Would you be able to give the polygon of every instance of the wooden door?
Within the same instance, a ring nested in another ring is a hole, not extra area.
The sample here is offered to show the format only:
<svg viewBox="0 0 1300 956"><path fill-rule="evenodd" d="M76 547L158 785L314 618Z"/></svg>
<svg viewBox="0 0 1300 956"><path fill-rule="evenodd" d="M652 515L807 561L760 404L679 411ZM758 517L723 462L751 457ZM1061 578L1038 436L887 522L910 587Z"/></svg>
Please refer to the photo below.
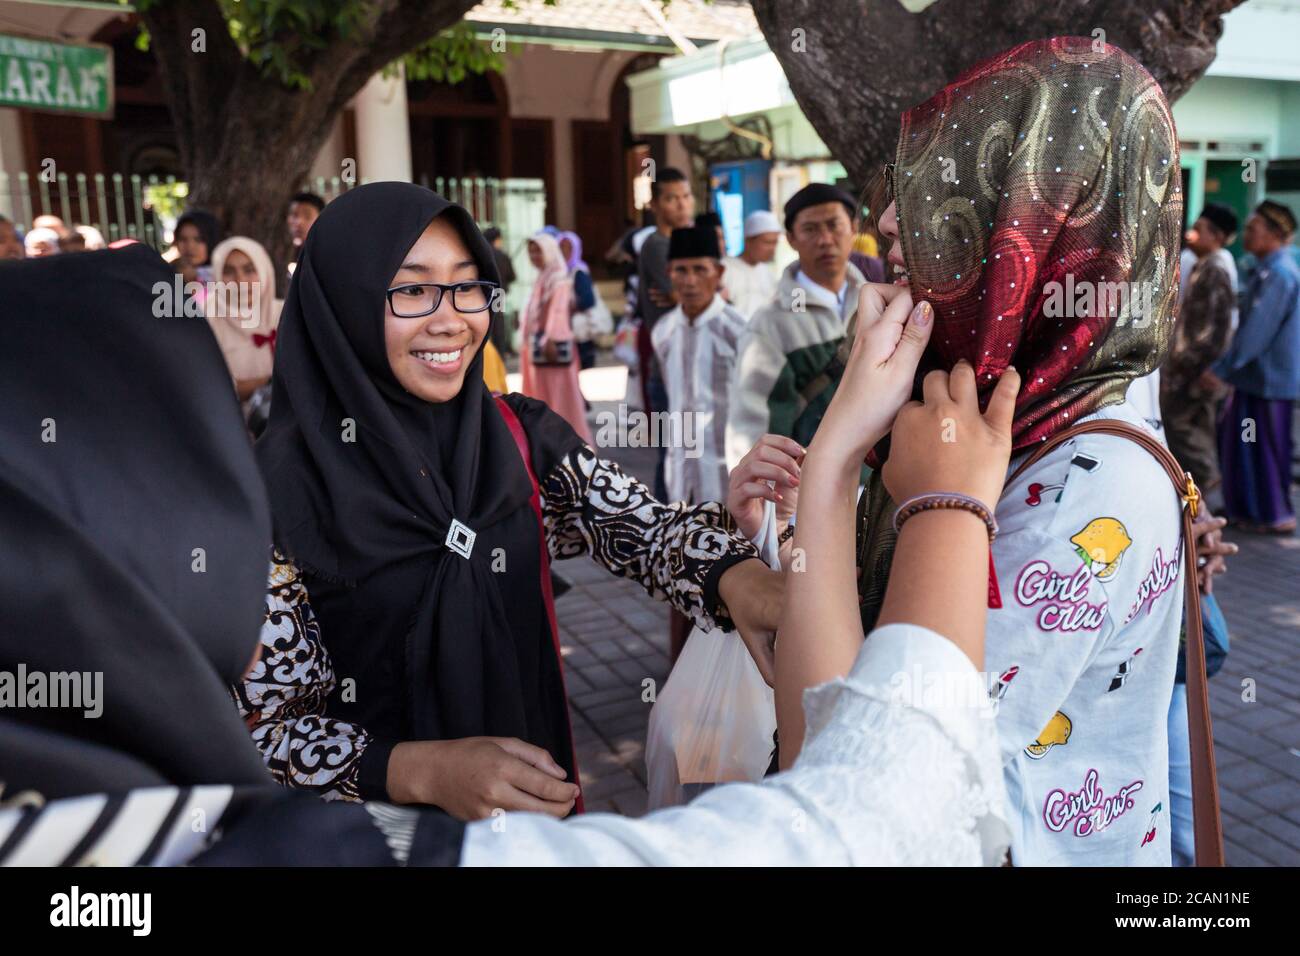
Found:
<svg viewBox="0 0 1300 956"><path fill-rule="evenodd" d="M606 271L603 255L606 249L621 236L627 226L624 207L625 177L621 129L612 122L573 120L572 125L575 185L575 230L584 243L584 257L596 275L603 275Z"/></svg>

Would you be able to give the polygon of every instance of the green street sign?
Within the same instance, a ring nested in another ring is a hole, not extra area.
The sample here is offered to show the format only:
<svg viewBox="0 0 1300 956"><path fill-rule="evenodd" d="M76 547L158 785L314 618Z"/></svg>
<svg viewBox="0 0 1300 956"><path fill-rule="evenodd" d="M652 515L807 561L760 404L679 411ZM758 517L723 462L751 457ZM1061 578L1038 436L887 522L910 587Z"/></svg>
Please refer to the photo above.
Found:
<svg viewBox="0 0 1300 956"><path fill-rule="evenodd" d="M113 110L113 61L111 48L101 44L81 45L0 34L0 107L13 107L65 114L76 114L110 118Z"/></svg>

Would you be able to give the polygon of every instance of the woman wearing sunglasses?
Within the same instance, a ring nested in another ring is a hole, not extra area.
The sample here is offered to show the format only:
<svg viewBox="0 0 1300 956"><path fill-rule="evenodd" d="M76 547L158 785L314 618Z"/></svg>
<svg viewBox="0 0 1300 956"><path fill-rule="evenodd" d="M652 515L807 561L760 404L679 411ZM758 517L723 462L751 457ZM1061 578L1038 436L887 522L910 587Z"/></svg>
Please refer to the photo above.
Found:
<svg viewBox="0 0 1300 956"><path fill-rule="evenodd" d="M565 420L541 402L516 394L494 399L482 382L481 364L499 284L491 250L467 212L420 186L384 182L354 189L327 207L304 246L281 320L271 421L258 449L275 517L275 545L259 656L235 695L265 762L280 782L337 799L375 799L440 806L460 819L477 819L499 809L539 811L561 817L581 806L546 562L584 554L709 628L738 629L750 647L764 643L779 613L780 585L719 503L662 505L637 481L596 454Z"/></svg>

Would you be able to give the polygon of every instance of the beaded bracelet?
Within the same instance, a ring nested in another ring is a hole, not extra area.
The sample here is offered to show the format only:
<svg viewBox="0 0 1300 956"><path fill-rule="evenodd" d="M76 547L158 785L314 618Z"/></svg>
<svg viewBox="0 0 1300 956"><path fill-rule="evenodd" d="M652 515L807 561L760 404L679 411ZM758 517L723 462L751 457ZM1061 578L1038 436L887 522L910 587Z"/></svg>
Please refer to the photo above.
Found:
<svg viewBox="0 0 1300 956"><path fill-rule="evenodd" d="M902 503L896 510L893 522L895 532L899 531L906 520L923 511L942 509L955 509L966 510L974 514L984 522L988 530L990 543L995 539L999 529L992 512L978 499L959 493L928 493L915 496Z"/></svg>

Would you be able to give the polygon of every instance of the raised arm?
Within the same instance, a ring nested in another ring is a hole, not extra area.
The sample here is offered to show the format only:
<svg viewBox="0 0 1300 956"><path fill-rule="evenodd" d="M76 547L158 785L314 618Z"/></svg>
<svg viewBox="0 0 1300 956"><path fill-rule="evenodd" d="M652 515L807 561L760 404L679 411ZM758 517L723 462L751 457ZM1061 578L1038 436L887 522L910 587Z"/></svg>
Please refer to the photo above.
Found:
<svg viewBox="0 0 1300 956"><path fill-rule="evenodd" d="M912 402L892 421L910 391L915 369L930 334L933 316L928 303L913 304L910 293L898 286L866 285L859 299L860 324L841 384L809 450L803 469L795 550L802 558L803 573L791 573L777 647L777 710L782 766L790 766L798 754L804 733L803 690L848 673L864 640L858 611L854 549L854 514L860 461L893 424L891 455L883 477L896 503L923 492L958 492L980 498L992 513L1009 455L1010 408L1020 381L1012 369L1005 376L985 421L979 414L973 368L959 365L952 377L937 371L926 378L925 404ZM916 543L897 552L880 625L904 621L944 634L977 663L982 662L983 614L970 611L983 607L987 570L987 533L974 514L922 514L907 535ZM934 564L934 548L965 548L984 558L961 563L949 596L939 602L915 562ZM957 441L944 442L950 419Z"/></svg>
<svg viewBox="0 0 1300 956"><path fill-rule="evenodd" d="M758 558L758 551L739 531L724 506L717 502L665 504L656 500L646 486L612 462L599 458L593 449L583 446L569 453L542 482L543 510L548 548L554 560L587 555L615 575L636 581L651 597L669 603L705 630L734 628L733 616L718 594L724 572L743 562Z"/></svg>
<svg viewBox="0 0 1300 956"><path fill-rule="evenodd" d="M804 733L802 695L805 689L848 672L864 639L857 609L854 563L854 510L861 461L888 430L899 407L910 397L911 381L933 324L927 303L914 309L910 293L902 286L868 284L860 292L858 326L842 380L803 462L794 549L801 570L788 574L786 603L776 647L776 701L782 766L789 766L797 753Z"/></svg>

